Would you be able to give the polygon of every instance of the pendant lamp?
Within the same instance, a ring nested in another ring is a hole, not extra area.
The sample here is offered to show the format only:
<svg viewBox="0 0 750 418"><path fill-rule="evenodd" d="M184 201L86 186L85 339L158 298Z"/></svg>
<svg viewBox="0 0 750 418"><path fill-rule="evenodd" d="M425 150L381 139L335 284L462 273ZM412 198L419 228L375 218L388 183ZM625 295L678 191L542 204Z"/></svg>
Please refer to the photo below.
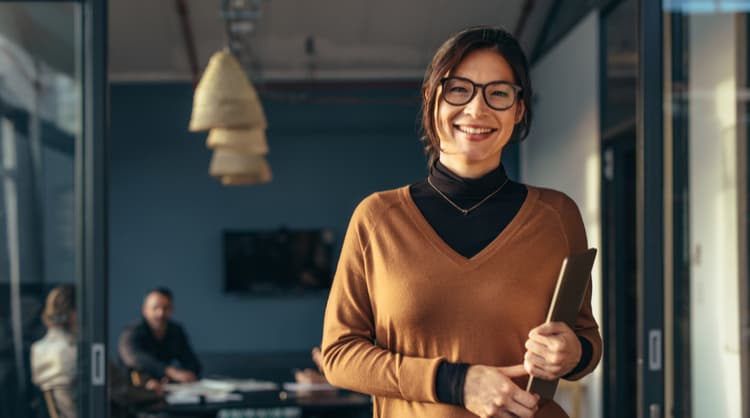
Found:
<svg viewBox="0 0 750 418"><path fill-rule="evenodd" d="M189 130L194 132L209 130L213 128L266 128L267 122L257 93L249 81L243 69L237 60L229 50L225 49L214 54L210 59L207 67L194 93L193 109L189 126Z"/></svg>
<svg viewBox="0 0 750 418"><path fill-rule="evenodd" d="M270 167L264 156L269 152L265 132L267 121L257 93L248 79L240 63L229 50L225 49L214 54L211 58L194 94L193 108L189 127L191 131L210 131L205 144L214 151L209 168L209 174L220 179L223 185L240 185L266 183L272 179Z"/></svg>
<svg viewBox="0 0 750 418"><path fill-rule="evenodd" d="M262 155L255 155L238 152L234 150L226 148L218 148L214 150L209 169L209 174L214 177L218 177L222 179L222 183L227 185L234 184L247 184L264 183L270 181L272 177L270 167L265 159Z"/></svg>
<svg viewBox="0 0 750 418"><path fill-rule="evenodd" d="M231 149L235 151L255 155L266 155L269 151L264 129L259 128L249 129L237 129L215 128L210 131L206 143L207 147L211 149L222 148Z"/></svg>

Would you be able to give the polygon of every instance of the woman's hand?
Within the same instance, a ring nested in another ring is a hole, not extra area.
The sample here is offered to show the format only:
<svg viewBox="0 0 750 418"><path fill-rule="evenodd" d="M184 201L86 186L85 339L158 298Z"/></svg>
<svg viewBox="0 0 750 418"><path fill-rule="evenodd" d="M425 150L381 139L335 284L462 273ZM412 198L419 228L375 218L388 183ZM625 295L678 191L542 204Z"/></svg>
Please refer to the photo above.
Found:
<svg viewBox="0 0 750 418"><path fill-rule="evenodd" d="M580 360L582 354L582 350L580 342L575 334L565 322L548 322L531 330L528 339L525 344L526 352L523 366L529 375L546 380L552 380L567 374L575 368Z"/></svg>
<svg viewBox="0 0 750 418"><path fill-rule="evenodd" d="M524 391L510 379L527 375L522 364L509 367L496 367L477 365L469 367L466 376L464 386L464 405L469 411L483 418L489 418L532 417L537 410L538 396Z"/></svg>

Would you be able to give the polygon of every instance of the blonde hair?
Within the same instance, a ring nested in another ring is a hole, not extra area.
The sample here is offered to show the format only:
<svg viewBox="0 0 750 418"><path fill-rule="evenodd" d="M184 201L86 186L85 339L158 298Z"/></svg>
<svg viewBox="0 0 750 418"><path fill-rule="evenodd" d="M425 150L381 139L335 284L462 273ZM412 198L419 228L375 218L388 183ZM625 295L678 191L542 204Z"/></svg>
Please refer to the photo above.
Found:
<svg viewBox="0 0 750 418"><path fill-rule="evenodd" d="M75 288L73 285L60 285L51 290L47 297L45 307L42 315L42 319L44 323L48 328L55 327L69 328L69 319L71 314L76 311Z"/></svg>

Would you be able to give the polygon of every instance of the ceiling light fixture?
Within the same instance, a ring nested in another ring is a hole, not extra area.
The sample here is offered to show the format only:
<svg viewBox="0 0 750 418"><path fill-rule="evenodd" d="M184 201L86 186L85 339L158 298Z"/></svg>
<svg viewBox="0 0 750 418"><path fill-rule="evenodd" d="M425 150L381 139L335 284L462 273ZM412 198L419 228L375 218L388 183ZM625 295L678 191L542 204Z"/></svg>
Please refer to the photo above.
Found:
<svg viewBox="0 0 750 418"><path fill-rule="evenodd" d="M210 131L206 143L213 151L209 174L220 179L223 185L258 184L270 181L272 176L270 168L265 158L268 148L265 132L267 121L258 95L249 78L249 65L253 62L247 40L255 27L255 23L260 16L260 0L222 0L221 16L225 20L227 47L213 55L194 93L193 108L189 127L190 131Z"/></svg>

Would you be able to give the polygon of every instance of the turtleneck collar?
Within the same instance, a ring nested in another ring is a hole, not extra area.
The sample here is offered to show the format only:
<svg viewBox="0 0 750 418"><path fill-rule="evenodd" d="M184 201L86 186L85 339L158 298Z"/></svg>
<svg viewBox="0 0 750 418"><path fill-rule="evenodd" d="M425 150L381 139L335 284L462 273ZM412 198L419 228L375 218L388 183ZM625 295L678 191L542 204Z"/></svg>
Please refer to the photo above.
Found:
<svg viewBox="0 0 750 418"><path fill-rule="evenodd" d="M454 198L481 198L486 196L496 190L507 180L507 175L501 162L498 167L479 178L474 179L461 177L451 171L438 160L430 169L429 177L433 184L444 193Z"/></svg>

